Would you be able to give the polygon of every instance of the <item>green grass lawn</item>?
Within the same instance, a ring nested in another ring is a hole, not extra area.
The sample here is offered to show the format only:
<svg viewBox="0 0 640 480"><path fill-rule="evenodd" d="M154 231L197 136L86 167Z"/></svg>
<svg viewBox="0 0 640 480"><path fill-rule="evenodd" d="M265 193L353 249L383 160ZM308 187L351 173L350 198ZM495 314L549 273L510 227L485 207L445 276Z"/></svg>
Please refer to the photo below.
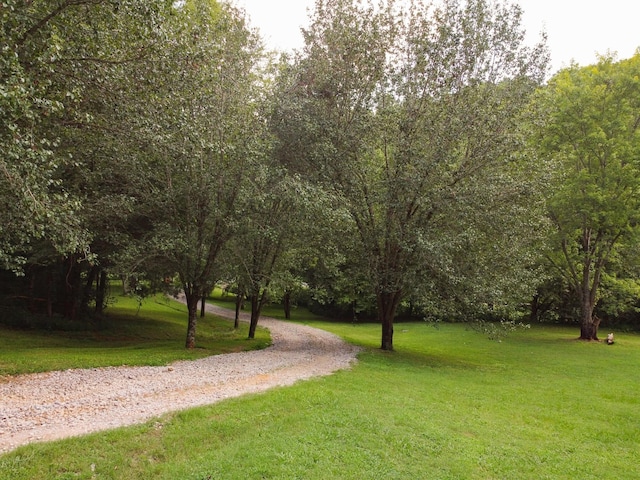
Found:
<svg viewBox="0 0 640 480"><path fill-rule="evenodd" d="M116 295L113 303L107 310L108 315L101 327L96 329L69 331L26 331L0 326L0 376L73 368L88 368L119 365L164 365L176 360L193 359L216 354L263 348L271 342L267 331L261 330L257 332L255 340L247 340L248 328L245 324L236 332L231 321L208 315L199 321L196 349L189 351L184 348L186 334L187 314L186 307L178 302L159 295L145 299L141 306L132 298Z"/></svg>
<svg viewBox="0 0 640 480"><path fill-rule="evenodd" d="M236 295L232 293L225 293L220 287L216 287L208 298L207 302L235 311L235 303ZM320 321L324 319L321 316L311 313L307 308L292 306L292 321L304 322L305 321ZM285 316L282 305L268 303L261 309L261 316L269 317L284 320ZM247 301L242 312L248 314L250 313L250 302Z"/></svg>
<svg viewBox="0 0 640 480"><path fill-rule="evenodd" d="M443 325L437 328L421 323L396 325L395 353L379 351L379 326L310 322L366 347L354 369L275 390L165 416L147 424L58 442L30 445L0 457L0 479L341 479L637 479L640 466L640 335L618 334L615 346L575 341L577 328L539 327L517 332L498 344L460 325Z"/></svg>

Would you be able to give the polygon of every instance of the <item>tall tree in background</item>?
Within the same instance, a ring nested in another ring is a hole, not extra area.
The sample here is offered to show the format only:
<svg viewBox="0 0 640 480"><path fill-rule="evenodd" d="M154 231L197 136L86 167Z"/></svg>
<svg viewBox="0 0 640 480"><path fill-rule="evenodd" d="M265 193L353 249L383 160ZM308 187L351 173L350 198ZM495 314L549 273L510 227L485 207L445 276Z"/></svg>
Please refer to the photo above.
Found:
<svg viewBox="0 0 640 480"><path fill-rule="evenodd" d="M3 116L0 131L1 169L0 196L4 226L0 235L0 257L4 266L25 273L30 297L45 297L49 317L54 311L75 319L81 305L95 301L97 311L103 307L109 257L124 244L141 177L134 164L135 152L122 147L133 145L131 123L118 115L127 92L139 87L135 73L150 59L161 38L160 31L171 11L168 2L112 2L105 0L63 0L59 2L4 2L2 9L2 70L0 84ZM92 284L98 284L94 296Z"/></svg>
<svg viewBox="0 0 640 480"><path fill-rule="evenodd" d="M580 338L586 340L597 340L599 321L594 311L601 296L602 281L607 273L613 274L618 253L630 241L637 242L640 224L640 134L640 53L627 60L619 61L605 56L595 65L584 67L573 66L558 73L542 92L540 101L550 116L537 142L543 156L551 161L558 174L557 183L548 200L549 215L556 228L555 244L558 248L549 254L549 260L573 291L579 302L581 331Z"/></svg>
<svg viewBox="0 0 640 480"><path fill-rule="evenodd" d="M115 2L106 0L62 0L58 2L4 2L2 9L2 61L0 105L4 113L0 127L0 197L4 226L0 234L0 265L19 271L29 261L27 286L41 266L58 276L47 280L45 289L61 292L64 314L75 318L80 304L91 302L94 282L96 307L102 305L107 273L138 274L150 278L179 276L189 305L187 347L194 347L196 326L195 303L212 284L215 259L236 226L238 209L235 204L244 181L243 161L255 155L258 118L253 104L259 96L256 64L261 52L255 35L248 30L239 11L225 4L204 0L185 1Z"/></svg>
<svg viewBox="0 0 640 480"><path fill-rule="evenodd" d="M55 65L55 78L69 91L78 93L66 106L63 121L57 131L59 140L58 153L74 160L62 173L67 190L82 204L75 217L92 236L89 244L92 262L78 262L78 255L69 256L66 266L72 289L81 292L80 303L94 302L96 311L100 313L105 303L107 276L123 251L140 236L140 230L149 227L149 222L145 221L141 207L144 203L145 186L149 179L139 160L141 147L139 142L142 118L130 115L132 105L150 96L150 83L145 77L150 68L157 67L158 58L163 52L163 42L169 32L173 8L163 0L141 3L96 2L92 5L77 7L75 14L56 27L56 34L65 39L64 53Z"/></svg>
<svg viewBox="0 0 640 480"><path fill-rule="evenodd" d="M53 127L61 124L65 108L69 106L78 92L61 85L56 77L57 64L65 55L65 48L70 46L64 35L57 34L58 26L67 24L71 16L77 18L78 10L96 3L92 1L60 2L56 6L43 2L29 2L10 0L3 3L0 13L1 26L0 35L0 106L0 219L3 225L0 234L0 266L21 272L32 241L46 238L60 255L86 248L86 240L73 216L79 203L69 197L59 176L59 171L72 162L69 158L55 153L58 142L57 133Z"/></svg>
<svg viewBox="0 0 640 480"><path fill-rule="evenodd" d="M478 253L492 245L488 237L500 236L502 244L522 242L535 223L515 222L513 231L486 228L497 221L522 219L527 191L518 181L512 155L519 146L517 123L535 87L545 75L546 51L542 44L531 50L523 46L524 33L520 26L521 12L518 7L475 0L464 3L448 0L437 7L414 4L403 14L392 1L379 4L341 0L317 0L310 27L304 31L305 47L296 60L295 74L281 103L279 134L280 157L290 168L307 174L334 194L348 211L358 233L360 265L368 272L382 329L381 349L393 350L393 321L400 301L419 285L426 289L437 277L450 284L466 279L479 286L483 269L467 270L472 263L456 264L456 257L472 244ZM515 254L501 278L513 278L511 269L523 264ZM486 296L487 303L500 302L500 294Z"/></svg>

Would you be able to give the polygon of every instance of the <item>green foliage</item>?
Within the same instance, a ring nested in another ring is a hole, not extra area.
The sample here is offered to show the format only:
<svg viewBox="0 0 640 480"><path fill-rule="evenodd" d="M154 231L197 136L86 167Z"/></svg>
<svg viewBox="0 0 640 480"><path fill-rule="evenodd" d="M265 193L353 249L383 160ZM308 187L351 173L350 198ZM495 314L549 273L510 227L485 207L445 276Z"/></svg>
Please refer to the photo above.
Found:
<svg viewBox="0 0 640 480"><path fill-rule="evenodd" d="M150 189L145 199L151 213L148 237L145 245L150 249L145 268L160 264L168 271L176 273L188 300L190 321L187 336L187 345L192 348L196 331L195 302L211 289L216 279L219 255L237 229L242 213L241 194L247 183L246 169L262 155L260 148L260 118L257 110L258 88L257 65L261 52L258 40L248 29L239 11L227 4L194 0L176 8L170 32L172 40L160 57L161 73L157 75L154 66L150 66L149 77L153 87L148 90L153 99L137 105L146 121L144 132L149 145L143 153L142 162L149 162Z"/></svg>
<svg viewBox="0 0 640 480"><path fill-rule="evenodd" d="M519 6L499 2L447 0L431 6L417 1L403 10L393 1L318 0L304 34L305 48L273 65L240 10L226 2L210 0L165 1L62 0L55 2L6 0L0 11L0 254L2 308L13 313L16 305L27 304L51 325L58 314L73 319L103 308L106 273L151 286L180 286L190 299L188 343L195 339L195 303L221 277L253 286L253 291L284 299L296 291L321 305L356 314L377 310L384 325L383 344L391 347L393 316L402 308L431 317L465 319L476 313L507 321L518 321L536 285L546 281L546 298L564 302L564 311L552 311L555 318L569 318L578 304L606 320L637 308L638 174L638 55L622 62L606 57L592 67L567 69L552 79L532 105L529 98L545 76L547 53L543 42L526 48ZM556 228L546 265L539 260L540 242L551 222ZM539 128L534 156L524 148L530 128Z"/></svg>
<svg viewBox="0 0 640 480"><path fill-rule="evenodd" d="M11 0L3 3L1 15L0 48L0 216L3 227L0 233L0 267L21 273L30 241L47 237L61 254L83 248L86 244L84 233L72 216L79 206L65 191L57 175L58 170L68 164L68 159L54 154L60 142L55 133L50 130L49 125L59 120L65 108L64 98L56 90L57 86L52 78L52 64L59 59L61 43L44 25L32 24L33 20L45 15L46 6Z"/></svg>
<svg viewBox="0 0 640 480"><path fill-rule="evenodd" d="M3 301L14 295L45 306L49 323L55 313L74 319L93 302L97 311L103 307L101 297L105 290L91 287L115 261L119 250L139 239L145 213L140 207L141 187L146 181L134 161L140 146L135 133L141 122L125 115L133 110L127 101L146 84L138 74L155 61L154 54L163 49L160 43L171 7L168 2L115 2L96 0L64 1L56 2L3 2L2 59L11 66L2 72L0 87L9 106L3 109L0 145L1 158L0 197L4 228L0 234L0 265L26 277L9 285L3 284Z"/></svg>
<svg viewBox="0 0 640 480"><path fill-rule="evenodd" d="M548 256L550 262L579 299L583 329L594 324L593 312L602 296L605 276L613 277L623 273L617 258L626 245L637 242L640 206L637 194L640 184L640 142L638 132L640 113L640 80L640 53L630 59L617 62L612 57L603 57L598 64L582 68L574 66L559 72L540 93L539 100L548 114L547 123L540 133L538 146L540 154L551 161L556 174L555 184L549 193L548 210L556 230L553 247ZM594 331L586 336L595 336Z"/></svg>
<svg viewBox="0 0 640 480"><path fill-rule="evenodd" d="M281 79L286 84L277 115L278 152L284 165L327 189L349 215L354 233L349 260L368 278L383 325L383 348L391 348L392 324L395 312L403 297L422 297L422 304L433 302L435 297L465 292L471 303L518 303L533 290L535 275L528 273L540 224L540 199L537 185L528 178L517 154L525 138L519 126L535 87L543 76L547 56L543 43L530 50L523 45L519 8L480 1L467 2L448 1L434 8L415 2L405 11L396 10L392 2L318 1L309 28L304 31L305 47Z"/></svg>
<svg viewBox="0 0 640 480"><path fill-rule="evenodd" d="M599 300L599 306L598 310L609 319L613 319L617 318L623 314L632 312L637 314L638 310L638 300L640 297L640 280L636 278L625 277L619 278L613 275L604 274L602 281L602 289Z"/></svg>
<svg viewBox="0 0 640 480"><path fill-rule="evenodd" d="M491 340L500 342L514 332L521 329L526 329L530 328L530 325L519 322L505 320L489 322L488 321L478 320L471 323L471 328L487 336Z"/></svg>
<svg viewBox="0 0 640 480"><path fill-rule="evenodd" d="M211 295L207 298L207 302L232 310L235 308L236 295L227 291L222 289L218 286L212 291ZM322 320L322 316L314 314L303 306L294 306L291 320L298 322L317 321ZM262 315L265 316L282 320L285 320L285 314L281 304L270 302L265 305L262 310Z"/></svg>
<svg viewBox="0 0 640 480"><path fill-rule="evenodd" d="M576 342L570 328L537 327L513 334L506 342L494 343L460 325L443 325L439 330L423 324L400 324L396 340L399 352L393 353L378 351L378 326L317 323L367 347L352 370L255 395L162 417L143 425L61 441L25 447L0 458L0 479L49 478L53 480L73 477L111 479L303 478L307 479L414 478L464 479L510 478L571 479L635 479L638 468L638 399L633 393L640 348L638 335L618 335L615 346ZM588 412L588 422L575 412Z"/></svg>
<svg viewBox="0 0 640 480"><path fill-rule="evenodd" d="M211 1L169 2L162 0L147 2L92 0L52 2L3 2L1 102L0 149L0 218L7 227L0 232L0 266L28 274L24 284L41 282L33 271L46 267L54 285L39 296L51 299L53 287L65 292L64 305L84 304L92 292L79 283L107 271L126 277L151 279L172 277L178 272L187 293L212 285L214 259L229 237L240 214L234 203L244 182L243 162L256 154L259 122L255 107L259 84L256 66L261 53L257 37L249 31L240 12L229 5ZM74 316L78 307L65 307L64 315ZM61 281L59 273L64 267L67 279Z"/></svg>

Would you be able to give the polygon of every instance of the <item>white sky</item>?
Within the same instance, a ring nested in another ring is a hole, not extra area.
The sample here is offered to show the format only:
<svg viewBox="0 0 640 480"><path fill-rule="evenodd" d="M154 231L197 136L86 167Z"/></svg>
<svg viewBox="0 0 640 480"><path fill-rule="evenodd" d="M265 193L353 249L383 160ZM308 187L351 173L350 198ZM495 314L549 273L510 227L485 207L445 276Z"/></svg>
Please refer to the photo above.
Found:
<svg viewBox="0 0 640 480"><path fill-rule="evenodd" d="M524 11L524 25L533 44L537 38L540 31L545 30L548 35L548 43L551 53L551 73L567 65L574 59L581 65L588 65L596 62L596 54L603 54L609 51L617 52L620 59L631 57L640 45L640 0L510 0L520 4ZM230 0L237 5L245 9L250 17L251 25L259 29L267 47L280 50L291 50L302 46L300 27L306 25L308 17L307 9L313 9L315 0Z"/></svg>

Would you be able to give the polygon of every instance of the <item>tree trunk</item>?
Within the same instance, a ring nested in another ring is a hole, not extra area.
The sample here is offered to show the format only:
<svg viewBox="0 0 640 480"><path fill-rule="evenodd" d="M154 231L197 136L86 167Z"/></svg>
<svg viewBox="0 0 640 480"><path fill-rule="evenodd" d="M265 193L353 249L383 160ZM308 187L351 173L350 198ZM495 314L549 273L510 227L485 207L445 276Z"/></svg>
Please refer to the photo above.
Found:
<svg viewBox="0 0 640 480"><path fill-rule="evenodd" d="M254 339L260 313L260 300L258 294L251 295L251 308L250 325L248 339Z"/></svg>
<svg viewBox="0 0 640 480"><path fill-rule="evenodd" d="M382 326L382 334L381 349L387 351L393 351L393 335L394 331L393 326L396 310L399 304L401 297L401 291L397 291L395 292L378 292L377 296L378 316L380 322Z"/></svg>
<svg viewBox="0 0 640 480"><path fill-rule="evenodd" d="M98 290L97 280L100 269L98 266L93 266L87 273L86 281L82 295L81 306L82 310L88 312L89 310L89 304L92 299L97 302L97 288ZM94 283L96 283L96 289L94 292L93 288Z"/></svg>
<svg viewBox="0 0 640 480"><path fill-rule="evenodd" d="M248 338L251 339L255 338L255 333L259 319L262 307L263 307L267 300L267 290L265 287L260 295L259 291L254 293L251 297L251 316L249 334Z"/></svg>
<svg viewBox="0 0 640 480"><path fill-rule="evenodd" d="M64 289L62 292L63 313L66 318L74 321L77 319L79 306L81 302L81 294L82 288L80 287L81 279L81 271L78 265L75 255L71 255L64 260Z"/></svg>
<svg viewBox="0 0 640 480"><path fill-rule="evenodd" d="M206 304L206 295L203 295L201 299L200 316L202 318L206 317L205 316Z"/></svg>
<svg viewBox="0 0 640 480"><path fill-rule="evenodd" d="M593 340L597 341L598 339L597 332L600 321L593 313L595 306L588 299L583 301L581 306L582 314L582 319L580 336L580 340L586 340L590 341Z"/></svg>
<svg viewBox="0 0 640 480"><path fill-rule="evenodd" d="M194 349L195 347L196 332L198 317L198 301L201 297L196 293L189 293L185 292L186 301L188 310L188 325L185 348L190 349Z"/></svg>
<svg viewBox="0 0 640 480"><path fill-rule="evenodd" d="M244 297L244 293L238 293L236 297L235 307L235 311L234 328L236 331L239 327L240 310L241 310Z"/></svg>
<svg viewBox="0 0 640 480"><path fill-rule="evenodd" d="M529 321L533 323L533 322L537 322L539 319L540 296L540 295L536 293L532 298L532 300L530 304L530 310Z"/></svg>
<svg viewBox="0 0 640 480"><path fill-rule="evenodd" d="M284 302L284 309L285 319L290 320L291 318L291 292L287 290L284 295L283 304Z"/></svg>
<svg viewBox="0 0 640 480"><path fill-rule="evenodd" d="M600 276L598 267L591 278L591 264L590 260L586 259L583 266L582 279L578 292L580 300L581 318L581 328L580 339L589 341L592 340L598 340L597 332L599 321L594 315L594 310L597 302L596 295L598 289ZM589 248L589 237L586 233L583 243L585 251Z"/></svg>
<svg viewBox="0 0 640 480"><path fill-rule="evenodd" d="M96 286L95 307L95 312L100 315L104 310L108 276L107 278L107 272L102 269L98 278Z"/></svg>

